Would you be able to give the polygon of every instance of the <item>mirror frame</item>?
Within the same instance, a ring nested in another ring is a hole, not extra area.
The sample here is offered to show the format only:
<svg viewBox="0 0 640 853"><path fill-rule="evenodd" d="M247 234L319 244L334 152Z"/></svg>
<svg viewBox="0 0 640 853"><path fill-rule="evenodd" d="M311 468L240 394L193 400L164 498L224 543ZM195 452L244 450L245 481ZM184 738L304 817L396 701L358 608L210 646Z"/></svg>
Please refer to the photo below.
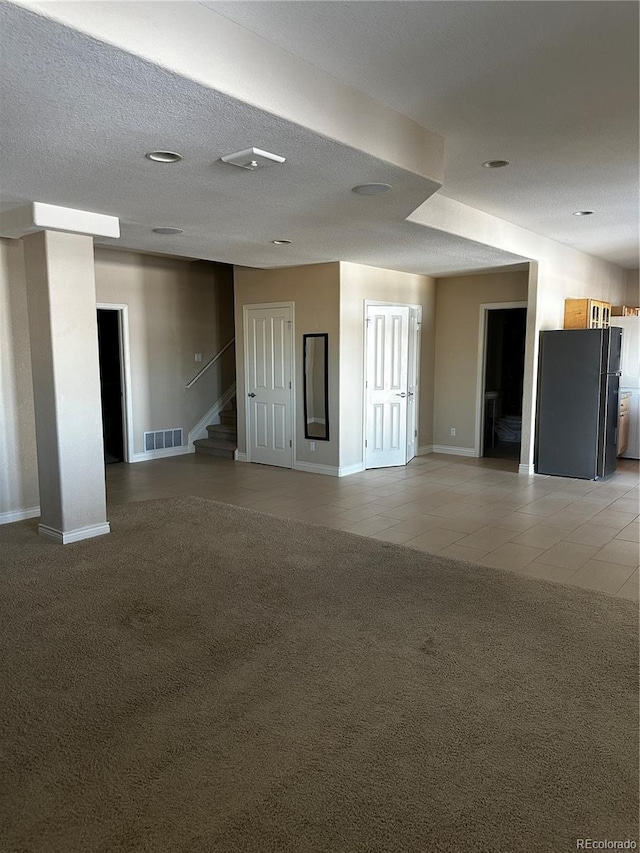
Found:
<svg viewBox="0 0 640 853"><path fill-rule="evenodd" d="M328 371L329 352L328 343L328 333L311 333L307 334L303 334L303 389L304 417L305 439L315 441L330 441L329 418L329 404ZM325 428L325 435L321 437L317 436L309 435L308 422L307 391L307 373L306 369L307 357L307 341L314 338L323 338L325 342L325 354L324 373L323 377L324 383Z"/></svg>

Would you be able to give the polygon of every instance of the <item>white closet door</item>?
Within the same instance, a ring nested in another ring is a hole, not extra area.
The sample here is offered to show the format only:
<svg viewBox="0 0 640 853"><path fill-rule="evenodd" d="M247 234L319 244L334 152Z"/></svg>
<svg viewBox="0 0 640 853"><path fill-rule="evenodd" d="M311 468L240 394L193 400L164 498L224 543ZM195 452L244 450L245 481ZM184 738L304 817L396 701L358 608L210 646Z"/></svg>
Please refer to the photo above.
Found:
<svg viewBox="0 0 640 853"><path fill-rule="evenodd" d="M250 462L293 468L292 352L291 307L267 307L246 309L245 318L245 339L247 343L246 387L248 405L248 449Z"/></svg>
<svg viewBox="0 0 640 853"><path fill-rule="evenodd" d="M408 350L409 330L409 306L368 306L366 319L367 331L366 427L365 466L371 468L406 465L407 457Z"/></svg>

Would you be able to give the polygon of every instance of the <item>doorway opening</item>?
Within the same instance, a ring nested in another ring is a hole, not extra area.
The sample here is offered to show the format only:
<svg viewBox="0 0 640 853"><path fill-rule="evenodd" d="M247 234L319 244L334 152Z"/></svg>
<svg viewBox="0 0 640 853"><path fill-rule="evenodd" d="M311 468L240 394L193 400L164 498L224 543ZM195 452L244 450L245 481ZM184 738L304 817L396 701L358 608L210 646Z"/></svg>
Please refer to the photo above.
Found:
<svg viewBox="0 0 640 853"><path fill-rule="evenodd" d="M522 410L527 307L511 307L487 308L485 316L483 395L481 431L481 456L493 458L520 459L521 446Z"/></svg>
<svg viewBox="0 0 640 853"><path fill-rule="evenodd" d="M100 381L102 412L104 458L105 464L109 464L126 461L127 457L125 437L126 433L125 424L124 389L123 348L121 318L121 312L116 309L98 308L97 315Z"/></svg>

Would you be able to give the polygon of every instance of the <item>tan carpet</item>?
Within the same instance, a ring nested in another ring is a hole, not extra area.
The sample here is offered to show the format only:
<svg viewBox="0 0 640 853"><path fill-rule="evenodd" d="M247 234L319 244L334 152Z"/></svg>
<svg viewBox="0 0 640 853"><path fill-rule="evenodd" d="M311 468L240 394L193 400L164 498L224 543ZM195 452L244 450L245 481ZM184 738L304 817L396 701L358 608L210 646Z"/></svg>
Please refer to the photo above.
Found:
<svg viewBox="0 0 640 853"><path fill-rule="evenodd" d="M129 504L111 511L112 535L62 548L38 538L30 521L0 529L0 666L1 808L0 849L5 853L218 853L348 853L367 850L390 853L575 851L577 838L637 840L637 618L633 603L410 550L195 498Z"/></svg>

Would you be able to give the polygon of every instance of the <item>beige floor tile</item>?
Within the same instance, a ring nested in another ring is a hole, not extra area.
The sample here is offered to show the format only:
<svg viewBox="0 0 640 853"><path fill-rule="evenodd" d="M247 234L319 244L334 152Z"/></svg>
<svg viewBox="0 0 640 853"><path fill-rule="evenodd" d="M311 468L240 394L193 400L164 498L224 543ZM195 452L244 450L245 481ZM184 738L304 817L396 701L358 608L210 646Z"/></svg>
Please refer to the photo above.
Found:
<svg viewBox="0 0 640 853"><path fill-rule="evenodd" d="M629 579L634 571L631 567L612 563L590 560L577 571L568 582L571 584L612 594L616 593Z"/></svg>
<svg viewBox="0 0 640 853"><path fill-rule="evenodd" d="M570 568L563 568L556 566L547 565L534 561L523 567L521 573L528 576L546 580L561 583L568 583L570 578L575 574L575 570Z"/></svg>
<svg viewBox="0 0 640 853"><path fill-rule="evenodd" d="M519 512L538 515L542 517L547 517L552 515L565 508L572 503L569 499L557 499L553 497L545 497L520 507Z"/></svg>
<svg viewBox="0 0 640 853"><path fill-rule="evenodd" d="M598 548L570 542L563 541L553 546L542 554L537 561L541 563L576 570L594 556L598 552Z"/></svg>
<svg viewBox="0 0 640 853"><path fill-rule="evenodd" d="M384 504L376 502L375 505L379 513L398 520L398 522L412 518L423 514L423 511L417 503L413 502L403 504L399 506L392 507L388 507Z"/></svg>
<svg viewBox="0 0 640 853"><path fill-rule="evenodd" d="M521 544L517 544L513 542L507 542L482 557L480 561L483 565L515 571L518 571L531 562L543 553L543 549Z"/></svg>
<svg viewBox="0 0 640 853"><path fill-rule="evenodd" d="M552 519L554 526L563 528L569 531L573 530L589 521L596 512L591 510L587 512L574 509L574 504L570 504L568 507L553 515Z"/></svg>
<svg viewBox="0 0 640 853"><path fill-rule="evenodd" d="M619 531L634 521L637 516L632 513L619 512L613 511L607 509L602 511L591 517L590 522L597 525L612 527Z"/></svg>
<svg viewBox="0 0 640 853"><path fill-rule="evenodd" d="M376 540L387 542L394 544L405 544L409 539L414 538L412 533L404 533L396 531L391 527L376 533L369 534L369 538L378 539Z"/></svg>
<svg viewBox="0 0 640 853"><path fill-rule="evenodd" d="M523 545L543 549L549 548L566 537L567 531L564 529L551 526L547 524L537 524L515 537L512 542Z"/></svg>
<svg viewBox="0 0 640 853"><path fill-rule="evenodd" d="M381 515L369 504L364 504L364 505L347 509L336 507L339 512L339 517L344 519L353 524L376 515Z"/></svg>
<svg viewBox="0 0 640 853"><path fill-rule="evenodd" d="M640 525L637 521L632 523L616 534L615 538L618 539L635 542L640 542Z"/></svg>
<svg viewBox="0 0 640 853"><path fill-rule="evenodd" d="M457 531L468 534L473 533L485 526L486 524L485 520L476 518L472 515L465 515L458 518L443 520L443 522L440 526L446 529Z"/></svg>
<svg viewBox="0 0 640 853"><path fill-rule="evenodd" d="M456 559L460 559L475 563L479 563L480 558L484 556L485 552L481 549L462 546L454 542L453 544L449 545L438 552L441 555Z"/></svg>
<svg viewBox="0 0 640 853"><path fill-rule="evenodd" d="M390 527L395 524L395 520L384 516L374 515L342 529L346 532L354 533L360 535L367 536L371 534L377 533Z"/></svg>
<svg viewBox="0 0 640 853"><path fill-rule="evenodd" d="M563 537L568 541L597 547L601 547L608 543L616 534L616 529L589 523L580 526Z"/></svg>
<svg viewBox="0 0 640 853"><path fill-rule="evenodd" d="M334 517L328 517L322 520L320 526L328 527L332 529L343 530L348 527L353 525L353 522L343 519L338 516Z"/></svg>
<svg viewBox="0 0 640 853"><path fill-rule="evenodd" d="M493 526L486 526L467 536L463 539L459 540L459 544L468 547L491 550L508 541L517 535L515 531L504 528L500 528Z"/></svg>
<svg viewBox="0 0 640 853"><path fill-rule="evenodd" d="M332 504L339 507L342 509L351 509L360 507L368 503L375 502L375 496L362 494L336 497L332 500Z"/></svg>
<svg viewBox="0 0 640 853"><path fill-rule="evenodd" d="M612 511L629 513L637 515L640 514L640 507L638 498L630 499L625 497L615 501L609 505L608 509Z"/></svg>
<svg viewBox="0 0 640 853"><path fill-rule="evenodd" d="M640 583L638 571L636 570L617 592L616 595L620 597L636 601L639 601Z"/></svg>
<svg viewBox="0 0 640 853"><path fill-rule="evenodd" d="M540 518L534 515L517 512L511 512L506 514L501 518L497 519L493 522L494 526L521 532L526 530L540 523Z"/></svg>
<svg viewBox="0 0 640 853"><path fill-rule="evenodd" d="M394 531L412 533L414 537L426 532L441 525L442 519L422 514L394 525Z"/></svg>
<svg viewBox="0 0 640 853"><path fill-rule="evenodd" d="M442 528L435 528L427 532L406 542L405 544L415 549L428 551L435 554L455 542L458 539L465 535L457 531L446 530Z"/></svg>
<svg viewBox="0 0 640 853"><path fill-rule="evenodd" d="M460 518L466 516L469 512L469 506L455 502L449 502L429 509L428 514L442 518L443 520Z"/></svg>
<svg viewBox="0 0 640 853"><path fill-rule="evenodd" d="M593 559L613 563L630 566L636 568L640 562L640 547L637 543L623 540L616 540L614 539L603 547L594 555Z"/></svg>

